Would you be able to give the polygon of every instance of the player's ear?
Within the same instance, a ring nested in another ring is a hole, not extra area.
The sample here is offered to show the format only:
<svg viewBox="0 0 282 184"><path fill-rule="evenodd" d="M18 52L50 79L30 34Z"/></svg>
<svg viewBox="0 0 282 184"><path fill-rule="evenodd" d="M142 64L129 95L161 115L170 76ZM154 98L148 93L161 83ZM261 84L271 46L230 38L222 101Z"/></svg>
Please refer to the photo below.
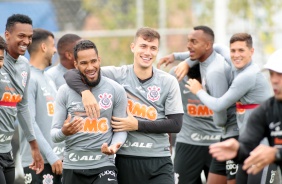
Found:
<svg viewBox="0 0 282 184"><path fill-rule="evenodd" d="M206 50L211 50L209 49L213 48L213 43L209 41L206 43Z"/></svg>
<svg viewBox="0 0 282 184"><path fill-rule="evenodd" d="M41 50L44 52L46 52L47 48L46 43L42 42L40 45Z"/></svg>
<svg viewBox="0 0 282 184"><path fill-rule="evenodd" d="M64 54L65 56L68 60L72 60L72 54L70 52L66 51Z"/></svg>
<svg viewBox="0 0 282 184"><path fill-rule="evenodd" d="M78 68L78 64L76 60L74 60L74 65L77 70Z"/></svg>
<svg viewBox="0 0 282 184"><path fill-rule="evenodd" d="M130 48L133 53L134 53L134 49L135 45L134 43L131 43Z"/></svg>

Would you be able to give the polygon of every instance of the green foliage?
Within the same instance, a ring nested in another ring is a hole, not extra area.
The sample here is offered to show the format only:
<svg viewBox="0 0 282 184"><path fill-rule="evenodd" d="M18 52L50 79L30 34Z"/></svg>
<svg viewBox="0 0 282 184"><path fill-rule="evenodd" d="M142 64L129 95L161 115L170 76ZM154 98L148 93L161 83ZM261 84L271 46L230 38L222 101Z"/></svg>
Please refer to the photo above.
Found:
<svg viewBox="0 0 282 184"><path fill-rule="evenodd" d="M272 18L282 7L282 0L229 0L228 10L229 14L229 19L227 22L227 26L232 24L239 20L245 20L250 24L247 26L255 28L257 36L265 47L265 50L271 50L273 35L269 30L261 29L262 27L271 29L274 25ZM136 0L82 0L82 8L99 20L99 27L106 30L123 29L136 29L136 19L137 9L142 7L136 7ZM214 23L214 0L166 0L167 24L167 28L191 28L197 25L205 25L213 27ZM129 47L134 35L132 37L104 38L97 38L95 42L97 43L103 59L103 64L119 65L120 62L129 64L132 63L133 57ZM155 28L159 28L159 0L143 0L144 8L143 7L144 15L144 26L147 26ZM167 50L169 52L185 50L185 40L188 35L171 35L167 37L168 41Z"/></svg>
<svg viewBox="0 0 282 184"><path fill-rule="evenodd" d="M248 0L249 1L246 0L242 1L230 1L229 5L229 9L231 14L229 22L232 23L232 20L234 16L241 19L248 20L248 21L252 28L253 26L255 29L258 37L262 44L266 53L271 53L274 51L273 42L273 34L275 34L271 31L274 27L274 24L273 19L274 15L281 10L282 6L282 1L280 0L258 0L254 1ZM264 28L269 28L266 30L262 28Z"/></svg>

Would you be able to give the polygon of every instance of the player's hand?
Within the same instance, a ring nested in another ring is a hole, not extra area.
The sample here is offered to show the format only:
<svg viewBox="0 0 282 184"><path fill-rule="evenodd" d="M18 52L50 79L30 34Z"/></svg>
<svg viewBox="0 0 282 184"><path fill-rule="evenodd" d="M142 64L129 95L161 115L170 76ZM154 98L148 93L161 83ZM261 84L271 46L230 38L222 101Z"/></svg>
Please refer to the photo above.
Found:
<svg viewBox="0 0 282 184"><path fill-rule="evenodd" d="M165 67L174 62L175 59L173 54L170 54L160 59L157 64L157 68L160 68L161 66L161 65L165 64Z"/></svg>
<svg viewBox="0 0 282 184"><path fill-rule="evenodd" d="M64 122L62 129L63 134L67 136L72 135L78 132L83 128L84 122L82 117L78 117L76 116L74 117L72 122L70 122L71 118L71 117L70 113L67 118Z"/></svg>
<svg viewBox="0 0 282 184"><path fill-rule="evenodd" d="M110 155L116 154L116 153L119 149L121 147L121 143L117 143L110 146L109 147L107 143L103 143L103 145L101 147L101 152L105 154Z"/></svg>
<svg viewBox="0 0 282 184"><path fill-rule="evenodd" d="M181 62L176 66L175 71L174 70L176 76L178 80L179 81L183 80L183 79L187 74L189 71L189 65L185 62L187 61L183 61Z"/></svg>
<svg viewBox="0 0 282 184"><path fill-rule="evenodd" d="M36 141L37 140L34 140L29 142L31 148L31 152L33 160L33 161L29 166L29 168L33 170L38 174L42 172L44 168L44 161L39 149L38 145Z"/></svg>
<svg viewBox="0 0 282 184"><path fill-rule="evenodd" d="M261 171L264 167L274 162L275 160L275 156L277 149L278 148L268 146L266 145L258 145L251 153L250 151L250 156L245 160L243 165L243 169L247 171L248 174L256 174Z"/></svg>
<svg viewBox="0 0 282 184"><path fill-rule="evenodd" d="M61 175L62 173L63 167L62 166L62 162L60 159L58 160L54 163L53 163L51 167L52 167L52 172L56 174L57 175Z"/></svg>
<svg viewBox="0 0 282 184"><path fill-rule="evenodd" d="M209 146L209 153L215 158L219 161L224 161L232 159L237 155L237 152L239 148L239 143L236 139L232 138L227 140L226 140L222 142L215 143Z"/></svg>
<svg viewBox="0 0 282 184"><path fill-rule="evenodd" d="M194 79L190 79L186 82L188 83L184 86L189 89L189 92L190 90L193 94L197 94L198 91L202 89L203 89L201 84L200 84L198 80Z"/></svg>
<svg viewBox="0 0 282 184"><path fill-rule="evenodd" d="M82 96L82 101L86 111L87 116L92 119L98 119L100 116L100 107L96 100L94 96L91 92L90 90L86 90L81 92Z"/></svg>
<svg viewBox="0 0 282 184"><path fill-rule="evenodd" d="M138 130L138 121L131 113L127 107L127 112L128 116L125 118L112 117L112 119L111 124L114 132L129 131L133 131Z"/></svg>

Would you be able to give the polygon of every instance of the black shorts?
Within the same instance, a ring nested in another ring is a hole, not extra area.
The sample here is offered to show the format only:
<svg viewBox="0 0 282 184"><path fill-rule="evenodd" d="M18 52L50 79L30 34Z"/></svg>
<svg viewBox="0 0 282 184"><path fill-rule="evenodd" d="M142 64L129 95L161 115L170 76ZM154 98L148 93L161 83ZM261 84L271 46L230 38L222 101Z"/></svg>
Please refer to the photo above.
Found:
<svg viewBox="0 0 282 184"><path fill-rule="evenodd" d="M193 184L200 184L202 183L201 178L201 172L204 170L206 176L206 178L208 173L212 158L210 154L209 153L209 146L201 146L188 144L177 142L176 144L174 162L175 177L176 183L181 184L188 184L186 183Z"/></svg>
<svg viewBox="0 0 282 184"><path fill-rule="evenodd" d="M57 175L52 172L52 168L50 164L44 164L44 169L41 173L37 174L36 173L36 172L28 167L24 167L24 175L25 183L32 184L42 184L46 183L61 184L62 182L62 175Z"/></svg>
<svg viewBox="0 0 282 184"><path fill-rule="evenodd" d="M15 164L13 158L12 151L11 151L7 153L0 153L0 183L3 184L1 183L5 184L14 183L15 175Z"/></svg>
<svg viewBox="0 0 282 184"><path fill-rule="evenodd" d="M117 172L116 167L112 166L107 166L105 167L100 168L96 169L84 169L86 170L78 169L63 169L63 184L78 184L82 183L97 184L117 184Z"/></svg>
<svg viewBox="0 0 282 184"><path fill-rule="evenodd" d="M237 170L238 172L238 167L239 167L237 163L236 163L232 160L223 161L223 162L218 161L214 158L213 158L211 163L210 170L209 172L215 174L222 175L227 177L227 180L231 180L236 178ZM234 139L238 140L238 136L233 136L235 137L225 138L227 139L222 139L221 142L231 138L236 138Z"/></svg>
<svg viewBox="0 0 282 184"><path fill-rule="evenodd" d="M133 156L117 155L115 161L118 171L118 180L119 184L174 184L174 175L172 162L170 157L139 157Z"/></svg>

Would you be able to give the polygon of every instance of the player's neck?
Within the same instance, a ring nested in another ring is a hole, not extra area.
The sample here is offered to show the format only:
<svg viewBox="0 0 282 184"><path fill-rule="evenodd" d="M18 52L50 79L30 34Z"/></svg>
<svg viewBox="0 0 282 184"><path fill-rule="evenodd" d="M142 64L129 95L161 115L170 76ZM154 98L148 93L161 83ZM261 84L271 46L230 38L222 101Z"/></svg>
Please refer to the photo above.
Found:
<svg viewBox="0 0 282 184"><path fill-rule="evenodd" d="M151 67L145 68L139 67L135 65L134 68L134 72L139 79L144 80L149 78L152 77L153 73L152 70L154 69Z"/></svg>
<svg viewBox="0 0 282 184"><path fill-rule="evenodd" d="M44 60L44 57L40 57L37 55L33 56L31 56L30 59L30 64L34 67L38 69L43 70L47 67L45 63L49 63L48 62Z"/></svg>
<svg viewBox="0 0 282 184"><path fill-rule="evenodd" d="M75 68L73 64L71 64L75 61L64 60L61 60L60 62L62 66L63 66L67 69L69 70L70 69L74 69Z"/></svg>

